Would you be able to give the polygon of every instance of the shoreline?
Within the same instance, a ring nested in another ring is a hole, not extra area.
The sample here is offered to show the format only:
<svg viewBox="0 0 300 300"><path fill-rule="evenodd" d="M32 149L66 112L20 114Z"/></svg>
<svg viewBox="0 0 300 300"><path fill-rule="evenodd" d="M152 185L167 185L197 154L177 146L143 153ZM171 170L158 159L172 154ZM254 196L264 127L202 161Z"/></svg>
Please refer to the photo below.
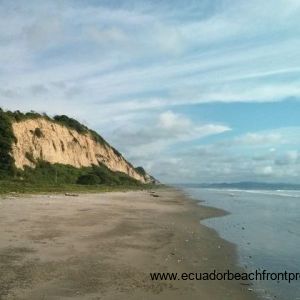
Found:
<svg viewBox="0 0 300 300"><path fill-rule="evenodd" d="M22 195L22 198L8 199L0 198L0 266L3 270L0 275L0 299L8 300L13 299L108 299L188 299L217 300L258 299L257 295L236 281L151 281L149 272L209 272L215 269L220 272L228 269L233 272L243 271L237 264L236 246L222 239L215 230L211 229L200 223L201 220L224 215L224 211L202 205L188 196L181 190L170 188L163 188L152 191L116 192L101 194L81 194L77 197L67 197L63 195Z"/></svg>
<svg viewBox="0 0 300 300"><path fill-rule="evenodd" d="M226 268L233 272L237 272L241 273L246 272L246 269L241 266L238 260L238 256L237 251L238 245L223 238L220 235L216 229L210 227L200 222L207 219L217 218L232 214L230 211L205 204L206 205L202 204L207 201L193 197L182 188L170 187L178 193L182 194L185 201L189 202L190 205L199 208L199 226L203 227L214 236L211 237L216 239L216 242L219 241L218 250L220 245L225 250L230 267ZM242 282L237 281L235 282L244 286L242 289L245 294L240 294L237 299L253 299L260 300L261 296L254 291L252 287L254 285L250 282ZM217 268L216 267L216 271L223 271ZM235 299L233 295L230 296L234 298L227 298L229 299ZM225 295L223 299L227 299ZM220 282L219 280L214 282ZM200 210L202 211L200 214Z"/></svg>

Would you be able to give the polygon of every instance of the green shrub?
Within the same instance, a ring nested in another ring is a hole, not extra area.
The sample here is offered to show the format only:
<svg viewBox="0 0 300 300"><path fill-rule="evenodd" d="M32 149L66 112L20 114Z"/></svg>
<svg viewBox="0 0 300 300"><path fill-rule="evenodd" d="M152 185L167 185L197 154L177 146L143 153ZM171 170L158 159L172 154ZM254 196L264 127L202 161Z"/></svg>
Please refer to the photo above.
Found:
<svg viewBox="0 0 300 300"><path fill-rule="evenodd" d="M65 115L55 115L53 119L57 122L69 128L73 129L79 133L84 133L88 131L88 128L76 120Z"/></svg>
<svg viewBox="0 0 300 300"><path fill-rule="evenodd" d="M51 119L46 113L41 114L34 111L32 111L25 113L21 112L18 110L13 112L11 111L6 111L5 114L12 120L18 122L20 122L24 120L31 119L44 118L48 120L52 120Z"/></svg>
<svg viewBox="0 0 300 300"><path fill-rule="evenodd" d="M124 173L120 172L115 172L111 170L103 164L98 165L100 166L93 166L93 170L92 173L96 175L100 178L103 183L111 185L136 185L140 184L140 182L131 177Z"/></svg>
<svg viewBox="0 0 300 300"><path fill-rule="evenodd" d="M97 175L93 174L87 174L85 175L81 175L78 179L76 183L78 184L85 185L96 185L100 183L101 183L101 181L99 177Z"/></svg>
<svg viewBox="0 0 300 300"><path fill-rule="evenodd" d="M141 185L141 183L125 174L121 172L113 172L104 165L88 167L78 168L69 165L57 164L52 164L48 162L39 160L41 161L35 161L36 166L34 168L26 166L24 170L19 170L18 175L28 182L42 184L70 184L93 185L98 185L100 184L114 186L136 186ZM29 153L27 156L31 158Z"/></svg>
<svg viewBox="0 0 300 300"><path fill-rule="evenodd" d="M102 164L98 166L94 165L92 168L92 173L99 177L102 183L115 185L113 184L119 184L119 182L118 178L114 172L113 172L104 165Z"/></svg>
<svg viewBox="0 0 300 300"><path fill-rule="evenodd" d="M118 177L119 181L121 185L140 185L141 183L137 180L131 177L124 173L120 172L116 172L116 174Z"/></svg>
<svg viewBox="0 0 300 300"><path fill-rule="evenodd" d="M139 166L140 167L136 167L135 170L135 171L141 175L141 176L145 176L146 174L146 172L143 167Z"/></svg>
<svg viewBox="0 0 300 300"><path fill-rule="evenodd" d="M92 130L89 130L89 132L94 140L95 141L99 143L100 144L105 145L109 145L98 133Z"/></svg>
<svg viewBox="0 0 300 300"><path fill-rule="evenodd" d="M79 176L83 174L87 170L83 169L79 169L69 165L57 164L52 164L48 162L40 160L36 162L36 166L33 168L26 166L23 171L20 171L20 176L26 180L30 182L39 183L48 183L69 184L75 184Z"/></svg>
<svg viewBox="0 0 300 300"><path fill-rule="evenodd" d="M14 175L15 173L14 159L10 154L12 150L12 144L17 141L16 140L15 136L14 136L12 127L11 120L7 114L1 109L0 110L0 176L3 177L10 175Z"/></svg>
<svg viewBox="0 0 300 300"><path fill-rule="evenodd" d="M65 115L55 115L53 119L58 123L76 131L79 133L83 134L86 133L90 133L90 134L95 141L99 143L104 145L104 144L108 145L106 141L96 132L90 129L76 120Z"/></svg>

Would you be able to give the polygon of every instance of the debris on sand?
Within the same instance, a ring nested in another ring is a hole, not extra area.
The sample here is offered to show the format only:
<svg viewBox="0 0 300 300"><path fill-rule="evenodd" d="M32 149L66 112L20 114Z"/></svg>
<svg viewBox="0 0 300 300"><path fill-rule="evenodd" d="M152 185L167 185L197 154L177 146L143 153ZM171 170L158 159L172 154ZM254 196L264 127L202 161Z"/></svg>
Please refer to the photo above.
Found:
<svg viewBox="0 0 300 300"><path fill-rule="evenodd" d="M159 197L159 195L155 194L151 194L152 197Z"/></svg>
<svg viewBox="0 0 300 300"><path fill-rule="evenodd" d="M80 195L73 193L65 193L65 196L77 197Z"/></svg>

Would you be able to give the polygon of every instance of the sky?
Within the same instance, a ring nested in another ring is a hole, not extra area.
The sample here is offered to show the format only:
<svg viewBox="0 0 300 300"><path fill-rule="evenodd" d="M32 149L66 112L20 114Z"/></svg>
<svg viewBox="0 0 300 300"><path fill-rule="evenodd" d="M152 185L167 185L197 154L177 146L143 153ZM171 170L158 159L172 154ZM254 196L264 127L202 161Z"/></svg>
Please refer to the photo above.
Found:
<svg viewBox="0 0 300 300"><path fill-rule="evenodd" d="M214 0L158 1L132 0L120 1L72 0L17 1L0 0L0 106L5 109L13 110L45 112L50 115L66 114L77 119L98 132L136 166L142 165L146 170L165 183L183 183L253 181L299 183L300 167L300 0Z"/></svg>

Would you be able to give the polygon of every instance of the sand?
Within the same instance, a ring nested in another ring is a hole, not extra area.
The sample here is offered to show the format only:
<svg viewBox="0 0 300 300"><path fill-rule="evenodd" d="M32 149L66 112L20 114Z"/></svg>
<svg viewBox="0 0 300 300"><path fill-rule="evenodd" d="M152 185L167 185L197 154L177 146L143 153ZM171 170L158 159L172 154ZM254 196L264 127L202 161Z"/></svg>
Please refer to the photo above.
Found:
<svg viewBox="0 0 300 300"><path fill-rule="evenodd" d="M233 299L256 299L255 294L249 290L250 286L242 285L237 281L151 281L149 272L209 272L215 269L237 271L236 250L233 245L221 239L216 232L200 224L201 219L224 214L222 211L198 205L179 191L172 189L158 189L153 192L148 191L87 194L76 197L68 197L64 195L48 195L13 197L4 197L0 199L0 299L26 299L30 300L53 299L157 299L199 299L204 300Z"/></svg>

